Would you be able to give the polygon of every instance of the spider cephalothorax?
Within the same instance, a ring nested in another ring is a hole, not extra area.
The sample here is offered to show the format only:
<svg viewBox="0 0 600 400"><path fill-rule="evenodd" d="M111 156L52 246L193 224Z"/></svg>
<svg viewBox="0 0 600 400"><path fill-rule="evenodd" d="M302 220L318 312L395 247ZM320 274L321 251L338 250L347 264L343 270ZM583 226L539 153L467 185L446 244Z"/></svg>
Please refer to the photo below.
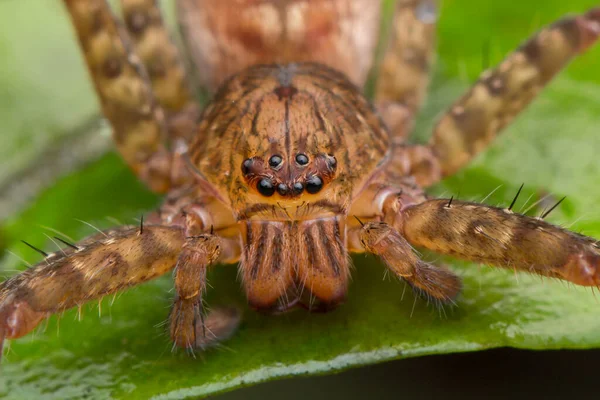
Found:
<svg viewBox="0 0 600 400"><path fill-rule="evenodd" d="M190 145L189 156L198 172L219 191L220 196L229 204L238 218L247 218L259 211L272 210L278 219L306 219L319 217L319 211L345 214L353 199L363 188L366 181L389 152L390 136L371 106L351 83L343 75L320 64L298 64L251 67L225 83L206 112L199 128L200 133ZM299 215L289 217L286 212ZM278 203L286 206L277 208Z"/></svg>
<svg viewBox="0 0 600 400"><path fill-rule="evenodd" d="M203 112L192 100L191 91L179 54L167 35L155 0L121 0L127 29L120 29L105 0L65 0L106 117L112 124L117 148L136 174L153 190L168 193L161 208L139 227L124 227L106 231L75 244L64 241L66 249L46 256L43 262L0 285L0 341L23 336L49 315L160 276L174 269L176 294L170 318L170 335L176 346L203 348L231 333L239 319L233 311L216 310L205 316L202 305L208 267L215 263L239 263L240 275L250 306L263 311L282 312L301 304L312 310L328 310L344 300L349 283L349 253L368 252L378 255L393 273L423 295L438 302L452 302L461 289L460 279L451 270L420 260L412 245L468 260L527 271L587 286L600 286L600 249L596 240L506 209L448 199L428 199L423 189L464 166L516 116L567 62L593 44L600 34L600 8L562 20L542 30L493 69L484 72L472 89L455 103L439 121L428 145L407 144L406 137L424 94L433 50L434 0L399 1L394 16L394 27L381 63L373 104L360 94L372 62L378 27L380 2L369 0L265 0L261 1L177 0L186 43L196 65L195 75L210 89L219 88Z"/></svg>

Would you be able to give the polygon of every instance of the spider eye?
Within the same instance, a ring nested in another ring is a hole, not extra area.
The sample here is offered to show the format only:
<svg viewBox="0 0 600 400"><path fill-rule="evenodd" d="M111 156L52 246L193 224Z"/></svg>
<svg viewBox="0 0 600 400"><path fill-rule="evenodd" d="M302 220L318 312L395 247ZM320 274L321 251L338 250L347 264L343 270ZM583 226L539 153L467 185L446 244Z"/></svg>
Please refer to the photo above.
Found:
<svg viewBox="0 0 600 400"><path fill-rule="evenodd" d="M278 185L277 190L280 195L285 196L288 192L288 187L286 184L282 183Z"/></svg>
<svg viewBox="0 0 600 400"><path fill-rule="evenodd" d="M308 158L305 154L300 153L298 154L297 154L295 158L296 162L300 165L306 165L309 163L309 159Z"/></svg>
<svg viewBox="0 0 600 400"><path fill-rule="evenodd" d="M323 183L320 177L316 176L312 176L307 180L306 185L306 189L308 193L313 194L317 193L318 192L322 189L323 185Z"/></svg>
<svg viewBox="0 0 600 400"><path fill-rule="evenodd" d="M296 195L301 194L304 189L304 185L300 182L295 182L293 186L293 193Z"/></svg>
<svg viewBox="0 0 600 400"><path fill-rule="evenodd" d="M253 163L252 159L245 159L247 160L243 161L241 168L244 175L248 175L250 173L250 169Z"/></svg>
<svg viewBox="0 0 600 400"><path fill-rule="evenodd" d="M257 185L257 190L264 196L269 197L273 195L275 191L275 188L271 180L267 179L262 179Z"/></svg>
<svg viewBox="0 0 600 400"><path fill-rule="evenodd" d="M270 167L275 168L279 167L283 161L282 157L278 155L273 155L269 160L269 165Z"/></svg>

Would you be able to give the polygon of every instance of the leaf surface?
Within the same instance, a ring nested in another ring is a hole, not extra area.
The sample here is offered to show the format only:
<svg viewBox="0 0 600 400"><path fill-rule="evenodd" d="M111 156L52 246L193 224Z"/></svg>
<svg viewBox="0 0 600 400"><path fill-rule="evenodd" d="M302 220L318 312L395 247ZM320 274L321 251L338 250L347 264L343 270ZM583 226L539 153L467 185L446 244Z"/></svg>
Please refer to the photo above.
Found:
<svg viewBox="0 0 600 400"><path fill-rule="evenodd" d="M464 290L455 307L440 311L416 299L394 279L384 279L384 267L374 258L357 256L348 302L328 315L297 312L277 317L266 316L247 310L234 265L215 268L210 275L209 304L236 304L244 309L244 319L238 333L221 348L191 358L182 352L173 354L164 325L173 295L170 276L132 289L116 297L83 308L81 322L76 309L53 318L33 335L11 342L0 371L0 394L10 399L35 398L144 398L167 399L195 398L285 376L326 373L397 358L477 350L501 346L540 349L600 347L600 305L590 290L551 280L445 259L464 280ZM571 65L509 129L466 170L432 189L434 195L480 201L489 194L487 204L509 204L521 183L527 184L515 209L522 209L548 193L557 199L567 194L567 200L550 216L551 221L600 238L600 189L595 186L600 179L598 122L600 118L600 50L598 46ZM0 24L0 71L11 71L12 75L0 74L0 116L4 122L5 151L18 166L36 162L28 148L30 142L54 140L51 132L65 133L96 112L93 94L70 35L66 18L58 5L11 1L0 3L0 16L9 24ZM34 204L4 222L3 243L7 251L1 267L7 277L24 266L16 256L34 264L40 257L20 243L21 238L52 252L49 227L79 240L93 231L79 219L104 228L121 221L130 224L161 201L142 187L113 153L101 159L57 181L39 195ZM494 65L536 29L569 11L582 11L594 5L594 1L546 1L541 11L536 0L522 0L517 9L506 2L482 2L475 0L447 0L441 13L438 63L427 106L419 118L416 137L426 138L440 113L465 91L487 61ZM3 165L1 172L7 174L11 167Z"/></svg>

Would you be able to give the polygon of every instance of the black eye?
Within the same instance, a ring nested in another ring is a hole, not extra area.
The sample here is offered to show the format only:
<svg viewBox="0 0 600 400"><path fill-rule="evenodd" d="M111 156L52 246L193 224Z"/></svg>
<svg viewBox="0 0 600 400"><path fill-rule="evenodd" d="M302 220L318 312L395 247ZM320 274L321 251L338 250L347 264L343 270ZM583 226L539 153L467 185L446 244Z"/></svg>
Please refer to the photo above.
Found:
<svg viewBox="0 0 600 400"><path fill-rule="evenodd" d="M270 167L275 168L279 167L283 161L281 156L277 155L273 155L269 160L269 163Z"/></svg>
<svg viewBox="0 0 600 400"><path fill-rule="evenodd" d="M317 176L312 176L307 180L306 185L306 189L308 193L313 194L317 193L318 192L322 189L323 185L322 179Z"/></svg>
<svg viewBox="0 0 600 400"><path fill-rule="evenodd" d="M280 195L285 196L288 192L288 186L285 184L282 183L278 185L277 190Z"/></svg>
<svg viewBox="0 0 600 400"><path fill-rule="evenodd" d="M293 186L293 190L294 194L298 195L299 194L304 190L304 185L300 182L295 182Z"/></svg>
<svg viewBox="0 0 600 400"><path fill-rule="evenodd" d="M259 192L260 193L264 196L269 197L273 195L275 190L275 188L271 180L267 179L263 179L257 184L257 188Z"/></svg>
<svg viewBox="0 0 600 400"><path fill-rule="evenodd" d="M247 175L250 173L250 169L253 163L252 159L247 159L242 163L242 167L241 167L243 175Z"/></svg>
<svg viewBox="0 0 600 400"><path fill-rule="evenodd" d="M308 157L304 154L300 153L301 154L297 154L295 158L296 162L300 165L307 165L309 161Z"/></svg>

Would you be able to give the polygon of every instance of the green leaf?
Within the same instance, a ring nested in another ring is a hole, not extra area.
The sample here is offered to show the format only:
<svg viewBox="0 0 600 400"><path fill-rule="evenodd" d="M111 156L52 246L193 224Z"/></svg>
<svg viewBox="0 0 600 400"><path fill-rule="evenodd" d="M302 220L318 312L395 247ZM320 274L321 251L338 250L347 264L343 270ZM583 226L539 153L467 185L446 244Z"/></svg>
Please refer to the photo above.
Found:
<svg viewBox="0 0 600 400"><path fill-rule="evenodd" d="M236 304L244 308L244 319L238 333L222 347L192 358L181 352L173 354L164 325L172 297L170 276L144 285L102 302L101 313L97 303L83 308L81 322L76 309L50 319L47 325L21 339L11 342L0 372L0 394L10 398L147 398L166 399L195 398L284 376L329 373L356 366L400 358L509 346L537 349L600 347L600 306L590 290L546 279L449 260L453 269L464 279L464 291L455 308L441 312L415 299L398 281L384 278L384 268L375 258L354 257L355 267L348 302L330 314L293 313L277 317L261 315L246 309L234 266L218 267L210 275L209 305ZM509 204L521 183L527 184L516 210L550 192L556 199L568 194L566 202L550 216L551 221L600 238L599 197L600 166L596 158L600 145L597 129L600 110L600 51L597 47L571 65L509 129L467 169L436 187L431 193L480 201L499 186L485 201L490 204ZM52 141L51 132L66 132L93 114L93 95L69 33L65 16L55 3L5 1L0 4L0 72L0 113L9 145L3 151L24 165L36 160L27 151L33 135ZM417 136L426 139L439 113L463 92L476 77L486 57L493 65L537 28L569 11L580 12L595 5L593 1L545 1L543 11L536 0L522 0L517 8L507 2L483 2L476 0L449 0L444 3L441 20L438 68L427 106L419 120ZM22 239L51 250L47 226L79 239L93 231L76 218L105 228L119 220L128 224L161 201L143 188L130 174L116 155L111 154L55 182L51 188L40 194L33 205L4 223L3 240L8 252L1 267L8 276L24 265L11 252L29 262L39 262L39 256L18 242ZM33 107L36 121L28 124ZM483 48L490 48L489 55L482 55Z"/></svg>

